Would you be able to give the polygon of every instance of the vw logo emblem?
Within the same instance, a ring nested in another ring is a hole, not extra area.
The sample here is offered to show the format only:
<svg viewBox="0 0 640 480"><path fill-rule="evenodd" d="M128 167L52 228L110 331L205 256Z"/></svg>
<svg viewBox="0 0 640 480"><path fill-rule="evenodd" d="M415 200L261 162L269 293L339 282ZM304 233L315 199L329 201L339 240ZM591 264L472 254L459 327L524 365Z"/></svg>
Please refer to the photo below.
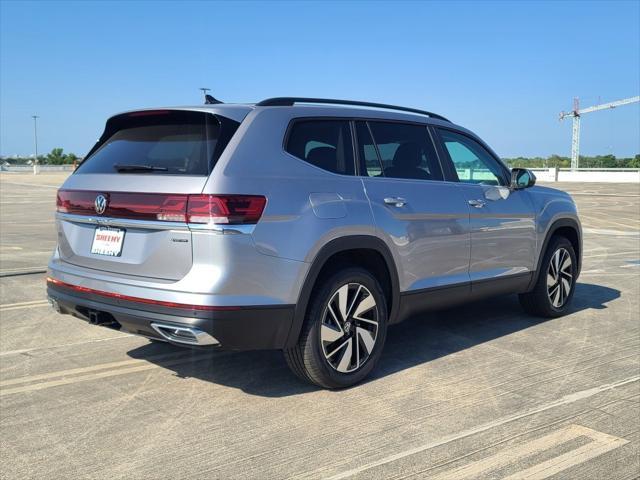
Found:
<svg viewBox="0 0 640 480"><path fill-rule="evenodd" d="M100 194L98 195L97 195L94 202L94 206L96 213L100 215L104 213L107 207L107 199L104 195Z"/></svg>

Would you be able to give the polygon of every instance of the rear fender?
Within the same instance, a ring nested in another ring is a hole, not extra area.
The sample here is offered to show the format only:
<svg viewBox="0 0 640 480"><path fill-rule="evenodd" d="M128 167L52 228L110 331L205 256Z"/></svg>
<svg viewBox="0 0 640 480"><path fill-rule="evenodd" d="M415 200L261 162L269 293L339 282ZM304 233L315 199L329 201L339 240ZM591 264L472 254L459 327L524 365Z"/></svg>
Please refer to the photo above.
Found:
<svg viewBox="0 0 640 480"><path fill-rule="evenodd" d="M316 255L308 272L302 288L295 308L293 322L288 336L287 345L288 349L295 346L299 337L313 289L324 266L333 255L342 252L359 249L370 249L375 251L383 257L390 275L391 297L391 303L389 317L389 324L394 323L398 314L399 300L399 285L397 269L391 253L385 243L379 238L367 235L355 235L334 239L322 247Z"/></svg>

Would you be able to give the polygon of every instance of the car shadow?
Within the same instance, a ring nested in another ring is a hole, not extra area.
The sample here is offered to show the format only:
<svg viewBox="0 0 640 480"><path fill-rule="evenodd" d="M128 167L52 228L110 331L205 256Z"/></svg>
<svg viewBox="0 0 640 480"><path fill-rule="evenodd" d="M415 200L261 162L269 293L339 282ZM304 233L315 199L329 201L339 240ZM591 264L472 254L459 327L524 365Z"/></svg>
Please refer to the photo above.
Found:
<svg viewBox="0 0 640 480"><path fill-rule="evenodd" d="M520 307L516 295L475 302L461 307L418 315L390 328L382 356L374 372L366 381L369 382L500 337L511 334L555 319L542 319L525 314ZM207 352L195 349L185 349L167 344L153 342L129 351L128 355L137 359L143 359L175 372L178 377L198 379L239 389L251 395L270 397L282 397L310 392L319 389L296 378L289 370L280 351L227 352L223 351ZM620 297L620 290L599 285L578 283L570 314L589 309L607 309L606 304Z"/></svg>

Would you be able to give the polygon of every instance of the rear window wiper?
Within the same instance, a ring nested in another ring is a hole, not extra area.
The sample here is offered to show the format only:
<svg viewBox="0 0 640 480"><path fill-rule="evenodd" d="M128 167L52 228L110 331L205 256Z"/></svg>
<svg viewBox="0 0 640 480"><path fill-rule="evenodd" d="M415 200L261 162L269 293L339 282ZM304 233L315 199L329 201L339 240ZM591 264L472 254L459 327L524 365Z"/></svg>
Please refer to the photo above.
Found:
<svg viewBox="0 0 640 480"><path fill-rule="evenodd" d="M168 171L168 168L159 166L136 164L115 164L114 167L118 172L124 172L145 171Z"/></svg>

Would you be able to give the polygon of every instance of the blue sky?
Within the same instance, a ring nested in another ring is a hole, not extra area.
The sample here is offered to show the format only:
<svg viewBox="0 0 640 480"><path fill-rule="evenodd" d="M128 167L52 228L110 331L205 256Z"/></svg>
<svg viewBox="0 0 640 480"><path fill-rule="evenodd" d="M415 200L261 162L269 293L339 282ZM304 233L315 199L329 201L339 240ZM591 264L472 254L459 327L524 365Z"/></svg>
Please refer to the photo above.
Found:
<svg viewBox="0 0 640 480"><path fill-rule="evenodd" d="M39 114L39 151L48 151L58 146L83 156L100 134L108 115L132 108L201 103L199 87L211 87L216 97L229 102L250 102L273 96L294 95L357 99L404 105L435 111L480 134L501 156L570 154L571 121L557 122L558 112L570 109L573 96L580 96L583 106L638 95L640 88L640 1L572 2L321 2L317 3L109 2L17 2L0 0L0 154L33 154L33 113ZM634 105L583 116L581 153L627 156L640 152L640 106Z"/></svg>

